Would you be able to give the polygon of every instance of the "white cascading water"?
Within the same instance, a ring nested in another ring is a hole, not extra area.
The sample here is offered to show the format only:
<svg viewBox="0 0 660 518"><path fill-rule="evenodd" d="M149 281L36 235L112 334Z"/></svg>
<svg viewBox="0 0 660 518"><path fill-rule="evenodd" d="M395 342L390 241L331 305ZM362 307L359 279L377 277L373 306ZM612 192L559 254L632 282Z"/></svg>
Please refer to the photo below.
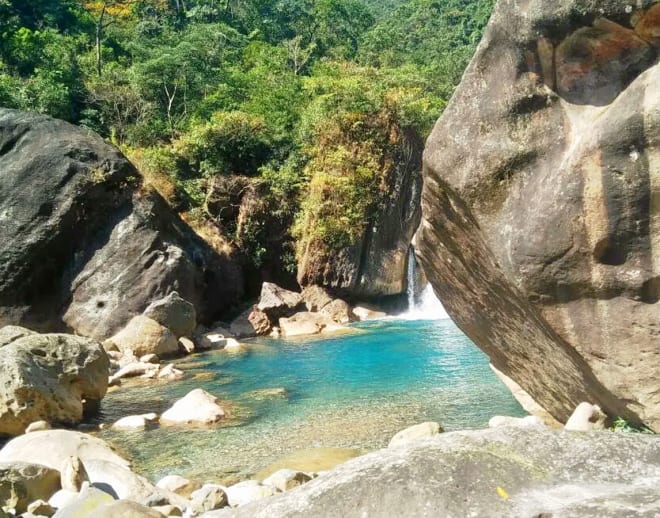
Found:
<svg viewBox="0 0 660 518"><path fill-rule="evenodd" d="M408 311L400 317L410 320L432 320L445 319L449 317L441 302L437 297L430 283L426 284L420 294L418 294L417 288L417 276L416 272L417 264L413 248L411 246L407 274L408 288L407 286L408 306Z"/></svg>

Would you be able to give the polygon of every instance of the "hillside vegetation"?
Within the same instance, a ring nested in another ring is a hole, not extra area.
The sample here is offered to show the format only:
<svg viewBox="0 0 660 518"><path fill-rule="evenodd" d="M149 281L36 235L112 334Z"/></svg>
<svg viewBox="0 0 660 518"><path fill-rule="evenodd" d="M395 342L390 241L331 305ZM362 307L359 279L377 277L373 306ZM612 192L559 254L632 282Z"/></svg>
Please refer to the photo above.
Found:
<svg viewBox="0 0 660 518"><path fill-rule="evenodd" d="M0 105L45 113L90 128L115 143L136 163L150 183L205 237L219 246L237 245L253 268L293 279L297 254L308 240L319 239L331 250L349 245L369 223L370 215L388 195L386 178L404 133L413 131L425 137L445 106L479 40L493 6L493 0L96 0L0 0Z"/></svg>

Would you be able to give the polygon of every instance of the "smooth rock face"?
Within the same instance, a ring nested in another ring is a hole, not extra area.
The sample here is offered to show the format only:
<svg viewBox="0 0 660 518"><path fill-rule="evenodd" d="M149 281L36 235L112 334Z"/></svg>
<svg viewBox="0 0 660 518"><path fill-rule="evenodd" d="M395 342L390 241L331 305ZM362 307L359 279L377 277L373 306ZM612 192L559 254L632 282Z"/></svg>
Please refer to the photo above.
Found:
<svg viewBox="0 0 660 518"><path fill-rule="evenodd" d="M488 354L493 365L516 383L555 418L564 423L581 401L591 401L610 415L660 428L660 363L654 360L660 352L660 68L653 44L646 39L660 23L657 2L639 2L637 12L621 1L562 0L557 2L501 0L498 5L475 56L453 98L428 140L424 161L423 220L416 238L418 256L425 272L450 315L467 335Z"/></svg>
<svg viewBox="0 0 660 518"><path fill-rule="evenodd" d="M144 316L149 317L170 330L178 338L192 335L197 325L196 317L196 313L194 305L180 297L177 292L172 292L162 299L152 302L144 312Z"/></svg>
<svg viewBox="0 0 660 518"><path fill-rule="evenodd" d="M60 470L64 462L71 457L78 457L84 463L93 460L102 460L127 467L130 463L116 454L109 445L102 440L80 432L64 430L48 430L46 431L38 431L17 437L8 442L0 451L0 463L22 462L40 464L55 470Z"/></svg>
<svg viewBox="0 0 660 518"><path fill-rule="evenodd" d="M174 424L211 424L219 421L225 417L225 412L218 403L218 399L202 389L195 389L179 400L169 409L164 412L161 417L161 423L165 424L169 423Z"/></svg>
<svg viewBox="0 0 660 518"><path fill-rule="evenodd" d="M0 356L0 434L15 435L23 433L30 423L41 420L74 424L81 422L85 408L93 409L107 392L109 360L101 345L93 340L76 336L55 334L47 335L31 334L18 339L3 347Z"/></svg>
<svg viewBox="0 0 660 518"><path fill-rule="evenodd" d="M21 462L4 463L0 464L0 508L5 507L13 508L20 513L26 511L30 503L36 500L47 500L60 489L60 475L58 471L39 464L32 464Z"/></svg>
<svg viewBox="0 0 660 518"><path fill-rule="evenodd" d="M299 517L332 518L340 516L409 517L432 518L443 516L532 517L545 516L590 518L617 517L627 513L631 516L653 516L660 513L660 487L655 483L660 472L660 443L655 437L607 432L580 434L532 428L498 428L478 431L444 433L421 442L383 450L352 460L295 490L221 514L207 513L208 518L215 516L260 518Z"/></svg>
<svg viewBox="0 0 660 518"><path fill-rule="evenodd" d="M31 329L53 331L68 327L83 335L103 339L117 332L134 316L142 313L149 304L174 290L196 306L198 319L210 321L239 300L243 291L242 272L233 257L218 255L172 212L160 196L142 188L139 173L117 150L89 131L45 116L1 109L0 114L0 268L0 325L21 324Z"/></svg>
<svg viewBox="0 0 660 518"><path fill-rule="evenodd" d="M146 316L141 315L132 318L125 328L111 338L110 341L117 345L120 351L124 353L131 353L138 357L149 354L154 354L160 357L172 356L178 354L179 350L178 342L176 337L170 330L154 320Z"/></svg>

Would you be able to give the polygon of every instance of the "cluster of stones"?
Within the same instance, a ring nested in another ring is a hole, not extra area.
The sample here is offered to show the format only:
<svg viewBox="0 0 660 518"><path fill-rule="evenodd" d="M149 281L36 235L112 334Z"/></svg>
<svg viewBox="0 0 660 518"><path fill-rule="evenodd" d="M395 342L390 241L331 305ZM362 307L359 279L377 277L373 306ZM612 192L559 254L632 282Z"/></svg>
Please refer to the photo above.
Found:
<svg viewBox="0 0 660 518"><path fill-rule="evenodd" d="M104 441L80 432L50 429L44 422L31 426L28 432L10 441L0 452L0 517L19 515L30 518L55 516L61 518L79 516L111 517L120 516L142 517L183 516L194 517L223 507L237 507L294 488L311 480L316 475L282 468L262 481L250 480L227 486L211 483L198 483L176 475L166 476L155 485L132 471L129 462L120 456Z"/></svg>
<svg viewBox="0 0 660 518"><path fill-rule="evenodd" d="M259 302L247 310L230 324L229 333L239 338L268 335L289 337L340 332L348 330L347 324L357 321L382 317L386 315L375 308L364 305L352 307L344 300L334 297L324 288L314 285L306 287L299 293L284 289L272 283L265 282L262 286Z"/></svg>

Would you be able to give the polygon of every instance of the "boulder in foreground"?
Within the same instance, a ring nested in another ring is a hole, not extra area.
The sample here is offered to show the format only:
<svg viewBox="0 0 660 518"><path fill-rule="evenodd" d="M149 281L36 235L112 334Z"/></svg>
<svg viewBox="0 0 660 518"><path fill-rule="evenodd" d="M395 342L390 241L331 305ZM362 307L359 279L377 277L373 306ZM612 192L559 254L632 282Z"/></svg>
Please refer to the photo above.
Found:
<svg viewBox="0 0 660 518"><path fill-rule="evenodd" d="M277 518L295 516L311 516L317 518L332 518L340 516L409 517L470 516L506 517L561 516L596 518L620 516L622 508L631 515L654 516L660 514L660 487L648 481L656 480L660 469L660 443L655 437L607 432L575 433L539 428L497 428L488 430L444 433L420 442L375 452L348 462L292 491L221 514L208 512L205 517L248 518Z"/></svg>
<svg viewBox="0 0 660 518"><path fill-rule="evenodd" d="M84 410L94 410L107 392L109 360L101 345L93 340L72 335L56 334L28 334L2 347L0 357L0 434L17 435L24 432L31 423L42 420L70 424L76 424L82 420Z"/></svg>

